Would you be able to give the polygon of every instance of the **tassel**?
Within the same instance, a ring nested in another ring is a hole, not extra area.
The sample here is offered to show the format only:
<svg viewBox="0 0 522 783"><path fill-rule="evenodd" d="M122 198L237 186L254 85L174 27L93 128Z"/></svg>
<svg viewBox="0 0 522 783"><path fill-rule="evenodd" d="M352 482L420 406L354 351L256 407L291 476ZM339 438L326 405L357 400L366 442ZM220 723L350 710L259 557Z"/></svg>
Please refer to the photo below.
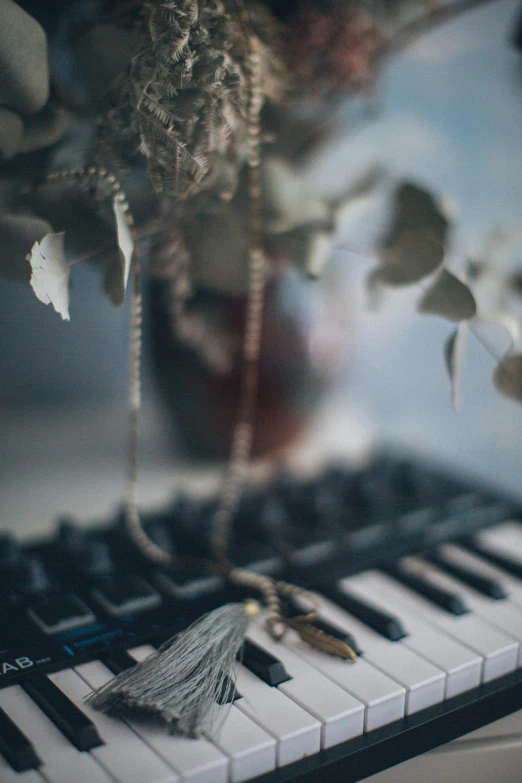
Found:
<svg viewBox="0 0 522 783"><path fill-rule="evenodd" d="M170 732L196 738L210 725L217 705L226 701L234 688L232 673L237 654L243 643L250 618L258 614L259 606L253 599L240 603L227 604L201 617L188 628L166 643L155 653L129 670L123 672L89 697L88 701L95 709L115 714L137 713L146 716L156 716L168 724Z"/></svg>

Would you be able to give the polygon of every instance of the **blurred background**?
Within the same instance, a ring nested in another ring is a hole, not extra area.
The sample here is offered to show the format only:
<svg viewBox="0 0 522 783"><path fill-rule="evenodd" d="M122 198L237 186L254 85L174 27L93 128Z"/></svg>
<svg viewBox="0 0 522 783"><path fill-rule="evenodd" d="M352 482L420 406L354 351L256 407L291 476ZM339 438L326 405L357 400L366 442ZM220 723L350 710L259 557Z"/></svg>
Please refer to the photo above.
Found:
<svg viewBox="0 0 522 783"><path fill-rule="evenodd" d="M454 222L449 253L456 266L482 249L494 230L504 232L507 240L498 244L498 265L519 264L522 246L522 161L520 139L522 123L522 59L512 42L520 5L514 0L500 0L481 6L423 36L389 62L371 96L338 105L336 132L307 158L305 175L314 190L331 197L342 192L373 163L381 164L387 173L381 188L355 206L337 232L332 260L322 281L305 284L309 348L325 356L320 346L334 345L329 390L293 444L277 457L305 470L336 459L359 460L383 443L430 458L456 472L488 481L522 496L522 407L498 395L490 381L496 363L489 350L471 335L462 372L462 411L454 413L442 350L452 326L442 319L415 313L418 286L387 293L378 311L369 310L365 279L376 262L371 250L385 223L385 203L394 182L414 181L445 199ZM0 508L2 528L25 534L44 534L59 514L68 513L84 522L110 515L122 499L127 437L127 401L128 307L114 308L100 293L99 272L86 264L74 268L70 322L62 322L57 313L37 300L30 288L0 278ZM168 412L152 369L149 326L146 322L140 490L143 507L162 507L180 486L210 487L219 479L221 465L213 460L193 462L176 445ZM291 298L301 285L290 275L281 307L305 307ZM492 337L489 346L493 353L501 351Z"/></svg>

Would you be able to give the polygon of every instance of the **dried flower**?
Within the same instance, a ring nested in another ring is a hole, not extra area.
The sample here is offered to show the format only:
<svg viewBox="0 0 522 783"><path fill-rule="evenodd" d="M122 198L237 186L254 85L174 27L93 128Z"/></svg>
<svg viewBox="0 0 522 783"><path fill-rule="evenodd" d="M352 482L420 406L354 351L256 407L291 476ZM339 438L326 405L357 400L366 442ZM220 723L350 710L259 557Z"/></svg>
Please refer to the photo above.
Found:
<svg viewBox="0 0 522 783"><path fill-rule="evenodd" d="M141 44L130 65L111 94L111 105L98 123L96 144L99 155L108 154L125 164L140 154L146 158L149 176L155 189L182 199L213 187L227 197L235 191L239 167L246 158L248 146L247 104L248 60L245 36L233 2L185 0L146 3L149 14L140 22ZM285 71L279 56L279 26L264 7L253 5L248 10L256 38L256 47L260 60L262 92L261 99L277 100L281 97Z"/></svg>

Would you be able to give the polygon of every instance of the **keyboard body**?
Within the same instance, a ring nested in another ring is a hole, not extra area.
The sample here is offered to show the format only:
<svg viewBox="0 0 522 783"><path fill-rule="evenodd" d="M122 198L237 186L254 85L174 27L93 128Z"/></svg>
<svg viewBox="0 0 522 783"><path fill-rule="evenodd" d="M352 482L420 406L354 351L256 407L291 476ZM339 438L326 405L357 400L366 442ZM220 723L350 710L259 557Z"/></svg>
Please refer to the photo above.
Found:
<svg viewBox="0 0 522 783"><path fill-rule="evenodd" d="M232 555L236 563L310 587L322 595L319 616L330 628L352 635L360 655L356 663L334 662L325 653L311 653L291 634L278 646L257 625L249 636L253 645L282 662L285 675L272 685L256 670L245 651L238 678L239 697L223 713L222 735L193 740L170 737L162 726L146 727L88 713L94 740L87 725L81 741L65 706L51 703L58 691L84 713L83 698L103 677L111 676L131 658L139 659L208 610L243 596L216 577L181 568L167 573L147 563L124 534L121 514L106 524L85 528L63 519L54 536L21 544L6 534L0 541L0 573L3 640L0 662L0 715L12 723L0 724L0 781L57 782L68 779L64 769L77 761L92 765L69 775L71 780L215 783L256 779L258 783L358 781L439 746L522 708L522 529L519 503L487 488L468 485L428 466L386 455L359 471L336 467L305 483L283 475L264 491L254 491L246 497L238 517ZM177 499L168 510L144 519L151 536L162 545L180 552L202 550L213 503ZM119 760L133 743L158 758L149 779ZM9 725L20 730L37 757L16 755L9 743ZM246 738L240 748L238 736L252 736L252 754ZM59 753L40 743L59 743ZM288 709L289 730L285 730L283 713Z"/></svg>

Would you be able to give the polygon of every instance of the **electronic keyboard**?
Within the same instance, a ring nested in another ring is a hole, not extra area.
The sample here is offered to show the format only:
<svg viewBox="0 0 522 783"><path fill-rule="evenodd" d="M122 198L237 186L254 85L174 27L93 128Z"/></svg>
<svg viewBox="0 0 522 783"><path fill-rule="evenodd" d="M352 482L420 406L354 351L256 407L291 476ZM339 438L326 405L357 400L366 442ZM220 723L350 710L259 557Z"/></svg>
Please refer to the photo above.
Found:
<svg viewBox="0 0 522 783"><path fill-rule="evenodd" d="M5 783L235 783L254 779L259 783L357 781L471 731L522 707L522 527L518 502L494 491L459 481L414 460L383 455L364 468L330 467L312 481L281 474L267 488L247 491L237 517L231 555L232 562L306 586L318 593L318 627L349 643L358 656L354 664L308 647L292 632L276 643L258 622L251 626L237 668L236 689L229 703L216 705L218 729L196 740L169 735L164 725L132 719L120 720L94 711L83 701L92 690L144 657L203 613L243 594L225 585L220 577L182 567L167 572L143 560L125 533L121 512L108 524L86 528L67 518L59 521L56 532L48 539L23 543L7 532L0 539L2 650L0 654L0 782ZM146 515L143 521L153 541L174 553L203 553L215 500L178 498L162 514ZM290 615L302 613L306 603L298 599L284 607Z"/></svg>

